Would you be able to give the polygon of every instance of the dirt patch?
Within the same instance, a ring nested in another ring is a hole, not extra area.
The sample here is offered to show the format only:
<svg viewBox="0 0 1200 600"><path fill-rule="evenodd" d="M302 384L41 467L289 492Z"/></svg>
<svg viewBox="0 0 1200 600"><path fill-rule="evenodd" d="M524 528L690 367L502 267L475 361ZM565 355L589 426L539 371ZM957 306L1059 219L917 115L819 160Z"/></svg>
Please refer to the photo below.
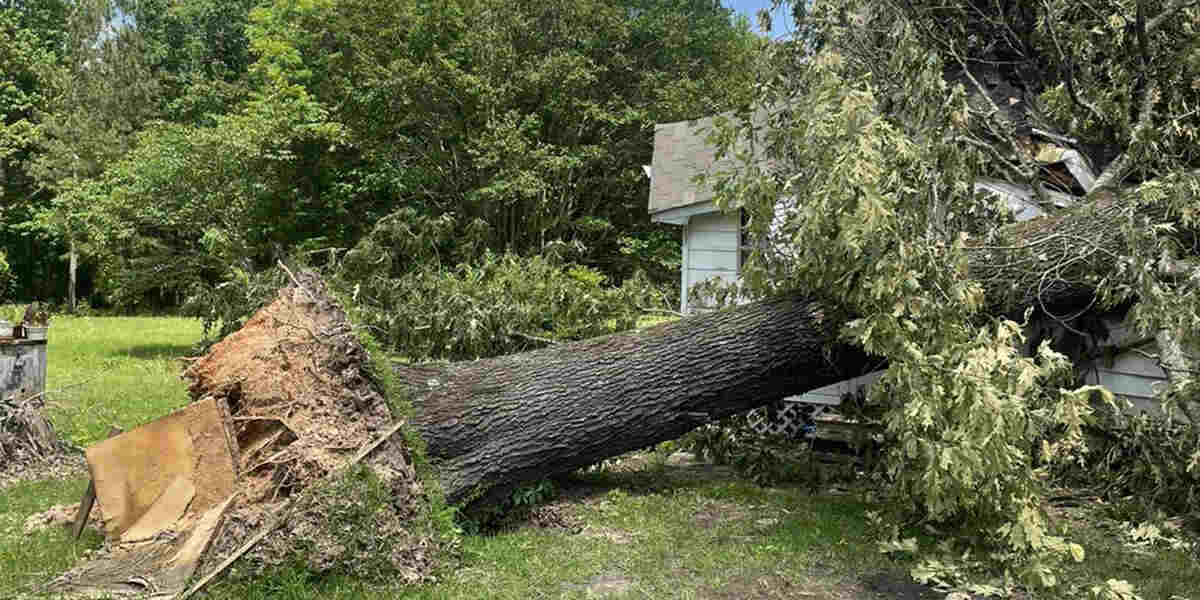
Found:
<svg viewBox="0 0 1200 600"><path fill-rule="evenodd" d="M537 528L562 530L572 533L582 532L583 522L573 511L572 506L568 503L559 502L533 507L529 512L527 523Z"/></svg>
<svg viewBox="0 0 1200 600"><path fill-rule="evenodd" d="M736 577L719 588L703 590L701 597L713 600L776 600L800 598L816 600L860 600L853 588L798 581L776 574L770 575Z"/></svg>
<svg viewBox="0 0 1200 600"><path fill-rule="evenodd" d="M863 583L865 589L880 598L903 600L929 600L940 599L945 596L930 588L916 583L906 576L901 574L882 572L864 578Z"/></svg>
<svg viewBox="0 0 1200 600"><path fill-rule="evenodd" d="M632 589L634 581L626 577L617 575L599 575L584 583L572 584L564 584L563 587L570 590L580 590L585 591L588 597L603 597L624 595Z"/></svg>
<svg viewBox="0 0 1200 600"><path fill-rule="evenodd" d="M695 514L692 519L696 526L702 529L711 529L723 522L740 520L746 518L746 510L741 506L726 502L712 501L704 504Z"/></svg>
<svg viewBox="0 0 1200 600"><path fill-rule="evenodd" d="M747 575L736 577L719 587L702 590L700 597L711 600L771 600L780 599L845 600L939 600L944 596L931 589L914 583L902 575L887 573L877 573L860 582L848 581L831 581L823 577L815 579L795 579L778 573L773 574Z"/></svg>
<svg viewBox="0 0 1200 600"><path fill-rule="evenodd" d="M55 505L42 512L31 515L24 521L23 532L27 536L52 527L59 527L68 529L72 527L79 509L78 503ZM101 530L98 511L93 510L89 515L86 527Z"/></svg>
<svg viewBox="0 0 1200 600"><path fill-rule="evenodd" d="M583 529L582 534L590 538L601 539L616 545L627 545L635 541L635 535L630 532L606 527L596 527L588 526Z"/></svg>

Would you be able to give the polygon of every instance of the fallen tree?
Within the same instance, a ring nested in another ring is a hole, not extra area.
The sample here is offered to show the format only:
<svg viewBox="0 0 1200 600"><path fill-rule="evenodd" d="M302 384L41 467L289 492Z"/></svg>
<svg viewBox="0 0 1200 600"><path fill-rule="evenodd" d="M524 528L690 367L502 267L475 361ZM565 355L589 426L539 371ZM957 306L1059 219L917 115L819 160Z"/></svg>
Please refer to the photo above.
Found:
<svg viewBox="0 0 1200 600"><path fill-rule="evenodd" d="M838 341L838 330L846 318L809 299L795 295L695 317L653 328L481 361L415 366L398 364L393 367L410 392L414 419L450 501L461 502L496 496L512 487L558 473L567 472L634 449L677 438L701 424L864 373L880 363ZM1017 315L1032 305L1048 310L1089 304L1094 284L1112 267L1111 257L1125 250L1124 228L1135 216L1165 218L1161 212L1141 212L1125 200L1110 196L1073 212L1010 226L987 245L976 245L970 252L970 270L985 286L995 314Z"/></svg>
<svg viewBox="0 0 1200 600"><path fill-rule="evenodd" d="M788 297L682 320L661 326L487 360L428 366L395 365L395 370L412 394L413 417L450 502L467 502L496 497L516 485L586 466L625 452L679 437L700 425L791 395L837 382L868 368L868 357L836 342L838 323L817 304L799 297Z"/></svg>
<svg viewBox="0 0 1200 600"><path fill-rule="evenodd" d="M205 565L248 551L259 565L302 559L314 571L337 569L380 576L387 570L413 582L427 578L440 550L428 493L416 473L412 439L397 435L405 419L422 440L424 453L448 503L477 506L500 500L512 488L681 435L705 423L879 367L879 361L838 340L847 318L819 302L794 294L645 329L484 360L436 365L391 364L380 374L379 357L369 358L346 315L318 276L303 272L240 329L215 345L186 371L194 400L215 399L229 409L227 423L239 479ZM1075 303L1087 293L1087 281L1104 270L1103 254L1122 251L1121 227L1135 209L1114 199L1064 215L1006 229L992 244L971 250L971 271L983 274L999 312L1013 312L1031 297L1041 306ZM95 561L55 580L59 590L94 586ZM359 458L370 475L342 475Z"/></svg>

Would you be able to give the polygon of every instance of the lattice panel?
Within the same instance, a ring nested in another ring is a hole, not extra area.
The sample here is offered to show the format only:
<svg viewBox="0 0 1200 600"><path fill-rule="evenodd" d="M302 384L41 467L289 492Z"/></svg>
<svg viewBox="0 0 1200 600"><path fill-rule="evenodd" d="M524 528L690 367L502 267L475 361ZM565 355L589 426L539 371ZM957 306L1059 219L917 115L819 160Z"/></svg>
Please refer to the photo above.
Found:
<svg viewBox="0 0 1200 600"><path fill-rule="evenodd" d="M751 428L758 433L765 435L770 434L798 438L811 438L815 436L816 428L815 421L829 406L822 404L813 404L801 402L784 402L779 405L765 407L753 410L747 416Z"/></svg>

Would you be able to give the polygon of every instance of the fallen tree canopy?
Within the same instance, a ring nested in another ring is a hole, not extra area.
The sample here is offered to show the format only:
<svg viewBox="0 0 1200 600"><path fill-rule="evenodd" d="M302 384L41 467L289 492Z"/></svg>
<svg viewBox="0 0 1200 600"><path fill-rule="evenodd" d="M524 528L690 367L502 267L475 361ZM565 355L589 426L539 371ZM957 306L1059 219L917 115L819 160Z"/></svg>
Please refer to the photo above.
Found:
<svg viewBox="0 0 1200 600"><path fill-rule="evenodd" d="M797 294L642 330L486 360L439 365L413 366L398 364L393 367L410 392L414 422L426 442L449 500L457 502L476 500L549 475L569 471L627 451L674 439L701 424L864 373L880 363L838 341L843 316ZM1028 306L1048 310L1089 305L1095 285L1113 265L1112 257L1127 249L1124 230L1136 217L1168 218L1153 211L1140 213L1128 200L1111 195L1072 212L1005 227L991 245L975 245L970 252L970 273L984 284L994 314L1020 315Z"/></svg>

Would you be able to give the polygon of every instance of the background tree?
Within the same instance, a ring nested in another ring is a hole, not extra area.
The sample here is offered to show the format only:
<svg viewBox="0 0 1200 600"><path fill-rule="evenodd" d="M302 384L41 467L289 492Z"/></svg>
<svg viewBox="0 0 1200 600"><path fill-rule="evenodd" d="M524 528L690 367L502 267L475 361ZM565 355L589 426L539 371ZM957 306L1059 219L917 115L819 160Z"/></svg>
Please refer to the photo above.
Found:
<svg viewBox="0 0 1200 600"><path fill-rule="evenodd" d="M56 254L61 250L47 247L29 229L20 225L30 221L39 203L50 197L50 192L29 175L28 168L37 155L36 126L49 101L50 91L43 75L59 61L66 34L65 23L68 10L67 3L52 0L28 2L0 2L0 147L0 204L4 213L0 244L15 273L15 289L44 295L49 292L44 280L51 275L43 266L43 255ZM14 292L5 285L4 293Z"/></svg>
<svg viewBox="0 0 1200 600"><path fill-rule="evenodd" d="M21 54L13 54L13 73L24 96L7 114L9 158L4 242L13 258L19 293L25 298L71 296L72 257L91 249L84 222L89 206L77 203L87 182L128 151L145 125L160 120L197 122L224 111L246 94L242 81L250 58L244 30L250 4L124 2L100 0L76 3L46 2L16 2L4 7L5 17L22 26ZM47 268L59 254L68 257L68 274ZM83 284L87 295L94 265L85 265Z"/></svg>
<svg viewBox="0 0 1200 600"><path fill-rule="evenodd" d="M87 241L80 220L87 207L71 201L78 196L70 191L103 172L104 168L128 151L137 132L156 115L153 98L158 94L156 81L146 63L142 40L136 28L127 22L119 6L107 0L72 3L66 15L66 31L59 51L62 58L44 70L42 77L47 93L47 100L39 115L36 130L38 152L29 167L29 173L53 196L48 202L38 203L36 225L66 245L68 262L67 305L73 310L76 302L76 280L79 255Z"/></svg>
<svg viewBox="0 0 1200 600"><path fill-rule="evenodd" d="M645 268L659 281L672 280L673 235L645 223L645 177L640 166L649 163L653 123L703 115L747 102L758 39L715 2L589 3L400 2L386 5L353 1L265 4L252 11L246 37L255 62L248 70L246 98L223 114L154 128L129 158L98 179L88 195L97 254L113 299L126 305L143 301L150 290L168 290L177 297L206 298L212 287L270 267L287 254L351 248L388 214L393 221L414 214L454 223L457 246L534 255L552 245L565 260L597 268L617 283ZM395 261L397 277L419 265ZM163 214L174 214L175 230L162 227ZM438 264L450 269L459 261L447 255ZM309 255L324 262L328 253Z"/></svg>

